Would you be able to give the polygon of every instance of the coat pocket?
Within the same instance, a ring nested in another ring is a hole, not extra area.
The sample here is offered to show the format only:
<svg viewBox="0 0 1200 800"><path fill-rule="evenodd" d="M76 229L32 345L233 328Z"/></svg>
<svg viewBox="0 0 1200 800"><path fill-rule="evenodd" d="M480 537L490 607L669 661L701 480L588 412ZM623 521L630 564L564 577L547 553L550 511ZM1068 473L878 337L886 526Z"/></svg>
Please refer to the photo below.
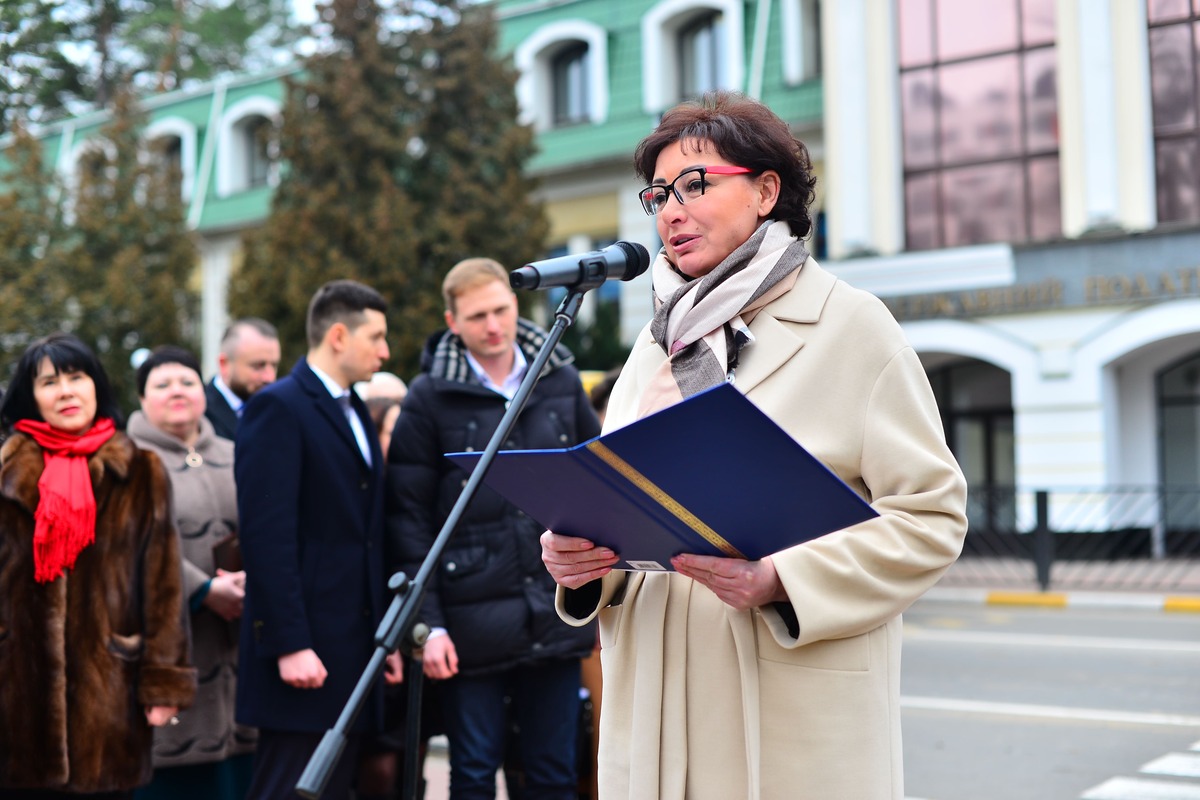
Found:
<svg viewBox="0 0 1200 800"><path fill-rule="evenodd" d="M819 641L793 648L787 648L780 646L761 618L756 618L758 656L760 660L815 669L854 672L863 672L870 670L870 649L869 634Z"/></svg>

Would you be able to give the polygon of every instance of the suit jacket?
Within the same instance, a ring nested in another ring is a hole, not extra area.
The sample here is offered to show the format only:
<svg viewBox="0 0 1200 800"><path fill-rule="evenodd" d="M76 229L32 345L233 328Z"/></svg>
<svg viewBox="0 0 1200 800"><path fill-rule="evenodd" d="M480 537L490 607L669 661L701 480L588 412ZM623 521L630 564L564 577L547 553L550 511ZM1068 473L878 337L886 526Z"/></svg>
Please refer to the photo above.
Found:
<svg viewBox="0 0 1200 800"><path fill-rule="evenodd" d="M342 409L303 358L289 375L254 394L243 413L236 442L235 462L241 546L248 580L241 628L237 716L241 723L281 731L319 732L332 727L374 651L373 635L384 611L383 530L383 457L364 403L352 392L352 404L369 436L372 464L366 464ZM309 648L317 652L329 674L321 689L295 689L283 683L278 673L277 657ZM378 729L382 714L382 691L377 687L353 726L358 732Z"/></svg>
<svg viewBox="0 0 1200 800"><path fill-rule="evenodd" d="M764 307L749 326L756 340L742 351L735 385L871 504L881 516L771 556L790 601L742 612L725 605L711 592L678 573L613 573L577 591L558 590L559 614L575 625L599 616L604 675L604 712L601 716L599 780L607 798L671 800L737 797L758 800L781 797L898 800L904 795L899 705L901 612L937 581L959 554L966 530L966 484L943 436L937 405L921 364L896 322L878 299L839 280L808 259L791 291ZM604 430L614 430L636 419L639 396L666 355L645 329L641 332L610 399ZM714 463L713 469L737 469L736 465Z"/></svg>
<svg viewBox="0 0 1200 800"><path fill-rule="evenodd" d="M205 384L205 393L207 402L205 415L213 425L215 431L218 436L231 440L235 439L239 418L224 396L215 385L215 377Z"/></svg>

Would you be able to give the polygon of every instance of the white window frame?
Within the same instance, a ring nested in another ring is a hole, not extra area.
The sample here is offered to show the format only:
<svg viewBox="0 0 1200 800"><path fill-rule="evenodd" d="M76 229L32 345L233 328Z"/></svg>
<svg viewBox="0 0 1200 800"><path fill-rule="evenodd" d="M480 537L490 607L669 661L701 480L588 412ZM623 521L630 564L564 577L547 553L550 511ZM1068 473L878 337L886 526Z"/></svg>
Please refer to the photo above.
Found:
<svg viewBox="0 0 1200 800"><path fill-rule="evenodd" d="M817 61L820 51L821 34L817 16L820 0L781 0L783 72L785 82L790 85L796 85L819 77L823 73L822 65Z"/></svg>
<svg viewBox="0 0 1200 800"><path fill-rule="evenodd" d="M144 132L143 140L148 144L162 138L179 138L181 146L181 199L189 201L194 190L197 161L197 131L193 124L181 118L175 117L167 117L151 123Z"/></svg>
<svg viewBox="0 0 1200 800"><path fill-rule="evenodd" d="M553 58L567 44L581 40L588 47L588 114L590 122L598 124L607 121L609 101L607 31L594 23L578 19L557 21L537 29L515 49L514 61L519 73L516 89L522 123L531 125L539 132L554 128Z"/></svg>
<svg viewBox="0 0 1200 800"><path fill-rule="evenodd" d="M223 114L219 124L217 148L217 195L223 197L249 189L249 159L242 133L243 123L254 117L266 118L273 125L278 126L281 114L280 104L269 97L248 97L230 106ZM268 176L268 187L278 185L279 169L278 159L273 159Z"/></svg>
<svg viewBox="0 0 1200 800"><path fill-rule="evenodd" d="M725 74L718 77L718 88L743 91L745 79L744 3L739 0L663 0L648 11L642 18L643 75L643 108L647 113L658 115L679 101L679 31L700 14L716 11L722 15L724 27Z"/></svg>

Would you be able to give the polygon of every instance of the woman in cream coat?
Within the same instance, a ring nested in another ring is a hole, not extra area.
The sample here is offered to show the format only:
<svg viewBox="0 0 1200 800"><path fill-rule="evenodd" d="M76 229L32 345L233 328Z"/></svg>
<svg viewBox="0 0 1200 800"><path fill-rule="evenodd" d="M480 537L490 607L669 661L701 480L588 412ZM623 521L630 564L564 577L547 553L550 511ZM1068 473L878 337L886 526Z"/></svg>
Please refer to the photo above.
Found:
<svg viewBox="0 0 1200 800"><path fill-rule="evenodd" d="M576 626L599 617L605 692L600 735L600 798L886 800L903 798L899 699L901 615L957 558L965 532L965 482L944 440L938 410L919 360L881 301L834 278L807 255L801 239L809 233L813 179L807 153L779 118L756 101L722 92L672 110L639 147L635 164L651 185L642 193L643 206L655 216L664 247L653 266L656 317L639 336L609 402L606 432L727 379L874 506L880 517L753 562L688 555L673 558L674 574L611 571L617 555L588 541L546 532L542 559L559 584L559 615ZM711 470L734 475L740 466L717 460Z"/></svg>

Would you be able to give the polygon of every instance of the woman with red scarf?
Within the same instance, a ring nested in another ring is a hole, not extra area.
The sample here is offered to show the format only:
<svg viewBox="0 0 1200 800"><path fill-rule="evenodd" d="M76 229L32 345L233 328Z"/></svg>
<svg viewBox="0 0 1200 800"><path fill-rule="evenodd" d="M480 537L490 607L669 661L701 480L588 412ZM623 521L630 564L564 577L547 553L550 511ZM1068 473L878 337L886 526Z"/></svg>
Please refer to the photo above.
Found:
<svg viewBox="0 0 1200 800"><path fill-rule="evenodd" d="M106 376L94 354L77 338L60 332L36 341L24 352L0 408L0 430L7 436L0 450L0 686L0 796L124 798L150 778L152 727L171 723L194 696L196 676L189 664L187 620L183 606L178 537L174 528L169 480L157 456L137 448L118 428L121 418Z"/></svg>

